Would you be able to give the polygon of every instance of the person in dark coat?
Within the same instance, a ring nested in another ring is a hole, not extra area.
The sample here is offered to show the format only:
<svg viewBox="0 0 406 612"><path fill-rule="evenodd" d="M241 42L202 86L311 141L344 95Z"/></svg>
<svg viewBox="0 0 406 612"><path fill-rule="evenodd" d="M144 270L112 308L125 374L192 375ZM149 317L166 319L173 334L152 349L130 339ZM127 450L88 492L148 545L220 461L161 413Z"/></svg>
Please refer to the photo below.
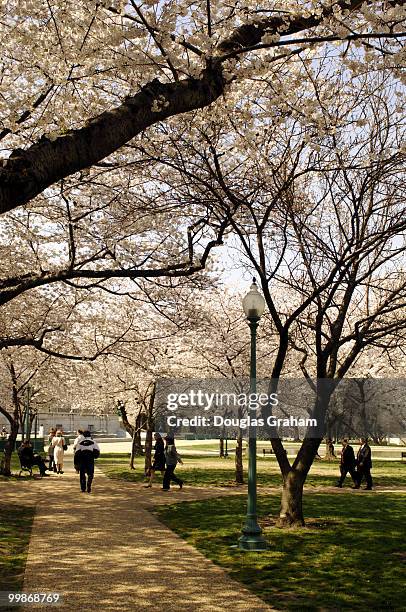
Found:
<svg viewBox="0 0 406 612"><path fill-rule="evenodd" d="M373 485L371 473L372 464L371 457L371 449L368 443L368 438L361 438L360 443L361 444L357 454L357 484L356 488L359 488L364 477L366 481L366 490L371 490Z"/></svg>
<svg viewBox="0 0 406 612"><path fill-rule="evenodd" d="M154 436L155 441L154 452L154 456L153 463L150 470L150 478L146 488L151 488L154 477L156 471L160 471L164 475L165 467L165 462L164 441L159 433L155 433Z"/></svg>
<svg viewBox="0 0 406 612"><path fill-rule="evenodd" d="M340 465L340 469L341 475L338 481L336 486L341 488L348 472L349 472L356 487L358 483L357 480L356 468L356 461L354 451L352 447L349 444L347 439L343 439L342 443L342 447Z"/></svg>
<svg viewBox="0 0 406 612"><path fill-rule="evenodd" d="M97 443L91 437L91 432L87 430L83 432L83 438L77 443L75 455L75 464L79 467L81 492L91 493L92 485L94 474L94 461L100 456L100 449Z"/></svg>

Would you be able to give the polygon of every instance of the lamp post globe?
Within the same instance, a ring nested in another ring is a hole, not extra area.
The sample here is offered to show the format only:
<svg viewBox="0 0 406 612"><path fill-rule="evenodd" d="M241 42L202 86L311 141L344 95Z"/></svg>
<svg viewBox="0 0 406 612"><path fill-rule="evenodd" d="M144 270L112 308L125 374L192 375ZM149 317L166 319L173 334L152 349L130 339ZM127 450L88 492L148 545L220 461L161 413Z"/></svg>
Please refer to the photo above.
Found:
<svg viewBox="0 0 406 612"><path fill-rule="evenodd" d="M239 549L247 551L263 551L267 549L267 543L262 535L262 531L257 521L257 485L256 462L256 427L250 424L249 429L248 449L249 451L247 511L245 522L238 544ZM242 303L244 312L247 318L251 334L250 382L250 395L256 393L256 332L259 321L264 312L265 306L265 301L263 296L259 293L255 277L249 291L243 299Z"/></svg>
<svg viewBox="0 0 406 612"><path fill-rule="evenodd" d="M263 314L265 309L265 300L263 296L259 293L255 278L253 278L253 283L251 284L249 292L245 296L242 301L243 309L247 319L255 319L259 320Z"/></svg>

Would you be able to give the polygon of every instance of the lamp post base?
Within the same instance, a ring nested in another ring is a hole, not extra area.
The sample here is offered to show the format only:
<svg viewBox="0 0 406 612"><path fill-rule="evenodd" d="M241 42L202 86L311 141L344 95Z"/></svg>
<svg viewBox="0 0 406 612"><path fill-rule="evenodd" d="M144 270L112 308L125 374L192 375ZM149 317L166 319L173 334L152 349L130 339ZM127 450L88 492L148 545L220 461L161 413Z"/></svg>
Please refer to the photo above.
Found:
<svg viewBox="0 0 406 612"><path fill-rule="evenodd" d="M246 551L251 551L255 552L256 551L260 552L268 549L268 544L264 537L260 534L256 534L250 533L252 534L245 534L240 537L238 541L238 549Z"/></svg>

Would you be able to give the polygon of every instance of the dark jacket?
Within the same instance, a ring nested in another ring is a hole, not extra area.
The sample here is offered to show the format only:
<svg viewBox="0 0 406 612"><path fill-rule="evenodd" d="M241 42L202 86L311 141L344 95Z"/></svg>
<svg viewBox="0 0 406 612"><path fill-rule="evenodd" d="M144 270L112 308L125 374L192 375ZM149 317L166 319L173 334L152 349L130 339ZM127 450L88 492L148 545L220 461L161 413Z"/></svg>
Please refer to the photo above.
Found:
<svg viewBox="0 0 406 612"><path fill-rule="evenodd" d="M93 439L89 437L84 437L76 446L75 457L75 462L78 466L82 465L94 464L94 460L98 458L100 454L100 449L97 443Z"/></svg>
<svg viewBox="0 0 406 612"><path fill-rule="evenodd" d="M341 454L341 466L349 469L353 469L355 467L356 463L355 456L353 448L349 445L348 444L345 448L343 447Z"/></svg>
<svg viewBox="0 0 406 612"><path fill-rule="evenodd" d="M154 448L154 457L155 461L165 461L164 444L164 440L163 442L162 438L158 438L156 441Z"/></svg>
<svg viewBox="0 0 406 612"><path fill-rule="evenodd" d="M358 451L357 456L357 466L362 467L367 469L371 469L372 465L371 456L371 450L368 444L364 444Z"/></svg>
<svg viewBox="0 0 406 612"><path fill-rule="evenodd" d="M32 465L32 464L34 460L34 454L32 446L24 447L20 446L18 450L18 454L22 463L25 465Z"/></svg>

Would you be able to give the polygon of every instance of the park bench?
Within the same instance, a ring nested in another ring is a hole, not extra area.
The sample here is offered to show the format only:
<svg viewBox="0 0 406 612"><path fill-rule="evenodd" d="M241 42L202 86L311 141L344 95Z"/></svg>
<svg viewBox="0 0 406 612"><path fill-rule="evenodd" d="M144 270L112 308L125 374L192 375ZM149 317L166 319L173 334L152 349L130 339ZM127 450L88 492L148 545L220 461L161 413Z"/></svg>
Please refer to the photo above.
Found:
<svg viewBox="0 0 406 612"><path fill-rule="evenodd" d="M402 462L406 457L406 452L404 451L401 452L401 456Z"/></svg>
<svg viewBox="0 0 406 612"><path fill-rule="evenodd" d="M266 454L270 454L268 455L274 454L274 453L273 449L263 449L263 456L266 456ZM288 452L287 450L284 451L285 453L287 457Z"/></svg>
<svg viewBox="0 0 406 612"><path fill-rule="evenodd" d="M34 466L25 462L19 456L20 464L20 469L19 476L20 478L23 472L28 472L30 477L34 476L33 475L32 469Z"/></svg>

